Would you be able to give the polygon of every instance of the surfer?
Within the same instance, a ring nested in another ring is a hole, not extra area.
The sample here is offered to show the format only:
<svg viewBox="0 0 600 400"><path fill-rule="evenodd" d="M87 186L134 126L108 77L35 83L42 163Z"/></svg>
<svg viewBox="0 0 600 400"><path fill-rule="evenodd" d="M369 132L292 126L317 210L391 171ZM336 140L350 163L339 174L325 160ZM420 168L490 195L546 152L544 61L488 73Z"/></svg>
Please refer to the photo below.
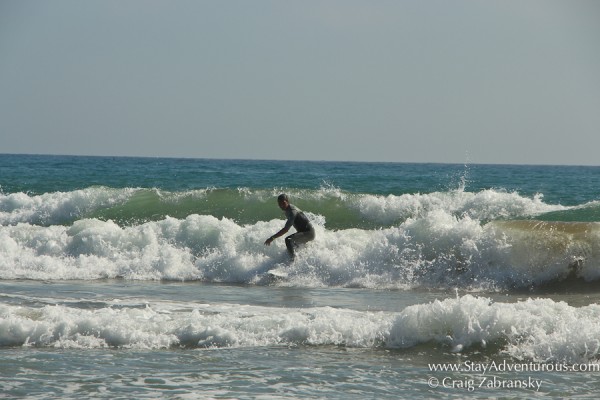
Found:
<svg viewBox="0 0 600 400"><path fill-rule="evenodd" d="M265 245L269 246L273 240L287 233L293 225L297 232L285 238L285 242L288 252L293 260L295 256L295 249L298 245L306 243L314 239L315 237L315 230L306 216L300 209L290 203L287 194L280 194L277 199L279 208L284 211L287 218L287 222L283 228L265 241Z"/></svg>

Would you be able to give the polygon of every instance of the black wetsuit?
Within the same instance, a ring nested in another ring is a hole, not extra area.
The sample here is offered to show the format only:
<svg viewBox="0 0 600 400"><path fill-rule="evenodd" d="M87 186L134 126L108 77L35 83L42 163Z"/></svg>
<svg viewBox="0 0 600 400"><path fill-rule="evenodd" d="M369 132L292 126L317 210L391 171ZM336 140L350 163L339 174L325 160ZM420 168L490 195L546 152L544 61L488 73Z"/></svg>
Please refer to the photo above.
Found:
<svg viewBox="0 0 600 400"><path fill-rule="evenodd" d="M287 221L285 227L290 229L293 225L297 232L285 238L285 243L288 251L293 258L294 256L294 249L299 245L310 241L315 238L315 230L306 216L302 211L290 203L289 205L285 210Z"/></svg>

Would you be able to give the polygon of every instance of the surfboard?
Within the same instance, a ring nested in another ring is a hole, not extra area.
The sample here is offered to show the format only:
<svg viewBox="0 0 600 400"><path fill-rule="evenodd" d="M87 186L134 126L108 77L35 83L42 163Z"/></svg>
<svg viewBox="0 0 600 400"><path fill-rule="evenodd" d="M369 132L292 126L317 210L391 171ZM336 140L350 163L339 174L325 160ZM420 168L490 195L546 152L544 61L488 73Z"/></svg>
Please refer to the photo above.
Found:
<svg viewBox="0 0 600 400"><path fill-rule="evenodd" d="M276 267L267 271L267 275L273 278L278 279L286 279L288 276L288 274L283 267L279 266Z"/></svg>

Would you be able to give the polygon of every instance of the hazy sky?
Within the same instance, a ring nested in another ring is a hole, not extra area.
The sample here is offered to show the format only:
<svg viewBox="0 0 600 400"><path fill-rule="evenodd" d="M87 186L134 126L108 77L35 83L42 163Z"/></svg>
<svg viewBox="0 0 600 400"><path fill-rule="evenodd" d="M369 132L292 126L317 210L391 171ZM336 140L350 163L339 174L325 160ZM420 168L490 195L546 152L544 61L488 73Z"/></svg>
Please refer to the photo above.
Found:
<svg viewBox="0 0 600 400"><path fill-rule="evenodd" d="M0 153L23 153L227 158L483 163L569 164L600 165L600 0L392 0L388 1L322 0L232 0L196 1L170 0L0 0Z"/></svg>

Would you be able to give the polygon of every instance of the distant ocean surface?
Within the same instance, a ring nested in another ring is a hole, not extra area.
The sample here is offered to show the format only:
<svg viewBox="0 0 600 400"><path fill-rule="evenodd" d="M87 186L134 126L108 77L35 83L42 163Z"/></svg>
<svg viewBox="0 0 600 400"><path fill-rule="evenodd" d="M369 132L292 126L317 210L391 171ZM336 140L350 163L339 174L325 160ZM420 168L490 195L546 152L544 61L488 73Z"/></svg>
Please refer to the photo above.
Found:
<svg viewBox="0 0 600 400"><path fill-rule="evenodd" d="M600 167L270 161L20 155L0 155L0 398L62 399L201 398L398 398L555 397L598 398L600 379ZM284 226L284 217L275 200L283 192L312 219L318 237L300 250L294 263L288 262L283 237L265 247L264 241ZM286 270L287 279L275 279L266 273L276 267Z"/></svg>

